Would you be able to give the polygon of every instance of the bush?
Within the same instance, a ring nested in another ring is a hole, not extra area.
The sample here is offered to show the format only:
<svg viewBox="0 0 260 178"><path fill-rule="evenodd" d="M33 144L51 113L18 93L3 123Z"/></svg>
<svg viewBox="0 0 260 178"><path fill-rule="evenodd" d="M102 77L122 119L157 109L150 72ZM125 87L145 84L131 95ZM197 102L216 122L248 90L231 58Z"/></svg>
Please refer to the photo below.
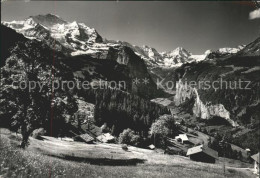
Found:
<svg viewBox="0 0 260 178"><path fill-rule="evenodd" d="M41 137L42 136L46 134L46 132L43 128L39 128L39 129L34 130L32 134L32 137L36 139L40 139Z"/></svg>
<svg viewBox="0 0 260 178"><path fill-rule="evenodd" d="M127 144L135 146L140 146L141 142L141 137L139 135L135 134L136 133L132 130L128 128L129 129L125 129L119 136L119 143L123 144Z"/></svg>
<svg viewBox="0 0 260 178"><path fill-rule="evenodd" d="M128 149L127 145L125 144L124 144L120 147L125 151L129 150Z"/></svg>

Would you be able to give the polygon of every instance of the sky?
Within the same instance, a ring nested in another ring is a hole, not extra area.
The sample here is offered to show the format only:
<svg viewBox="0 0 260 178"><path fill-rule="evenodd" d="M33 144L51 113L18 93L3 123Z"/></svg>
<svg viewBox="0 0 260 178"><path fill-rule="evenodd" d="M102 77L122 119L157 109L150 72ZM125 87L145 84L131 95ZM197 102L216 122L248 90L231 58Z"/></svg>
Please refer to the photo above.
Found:
<svg viewBox="0 0 260 178"><path fill-rule="evenodd" d="M87 24L87 26L95 28L101 36L108 39L126 41L139 46L146 45L153 47L160 52L173 50L178 47L182 47L195 54L199 54L203 53L208 49L215 50L222 47L235 47L242 44L247 44L254 40L260 36L260 18L249 18L249 13L257 9L253 5L247 2L218 2L220 1L210 2L203 1L197 2L163 1L116 2L70 1L32 1L28 2L10 1L1 2L1 21L22 20L32 15L45 14L50 13L58 15L63 19L70 22L75 21Z"/></svg>

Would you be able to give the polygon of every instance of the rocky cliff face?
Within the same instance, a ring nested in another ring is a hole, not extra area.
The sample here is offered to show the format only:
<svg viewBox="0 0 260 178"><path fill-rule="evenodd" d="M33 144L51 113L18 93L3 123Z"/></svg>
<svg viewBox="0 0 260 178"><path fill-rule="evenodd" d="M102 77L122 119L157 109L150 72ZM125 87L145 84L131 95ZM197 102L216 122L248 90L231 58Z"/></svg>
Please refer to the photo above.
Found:
<svg viewBox="0 0 260 178"><path fill-rule="evenodd" d="M193 88L182 83L181 79L176 86L176 94L174 98L175 105L179 106L185 102L190 101L193 99L194 103L193 107L192 108L193 114L203 119L209 119L215 116L223 118L227 120L231 125L235 127L239 125L238 124L230 118L230 112L225 108L223 104L211 104L210 102L204 103L201 101L200 97L196 88Z"/></svg>

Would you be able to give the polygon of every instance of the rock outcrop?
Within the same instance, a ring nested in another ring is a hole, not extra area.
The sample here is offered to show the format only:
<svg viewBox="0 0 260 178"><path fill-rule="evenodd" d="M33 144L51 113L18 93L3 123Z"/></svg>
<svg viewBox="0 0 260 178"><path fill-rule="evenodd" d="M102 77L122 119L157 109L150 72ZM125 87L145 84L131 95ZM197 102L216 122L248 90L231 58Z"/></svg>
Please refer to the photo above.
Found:
<svg viewBox="0 0 260 178"><path fill-rule="evenodd" d="M195 101L192 110L194 115L203 119L209 119L214 116L217 116L225 119L234 127L239 126L238 123L237 123L230 118L230 112L225 108L223 104L211 104L210 102L204 103L201 101L200 97L196 88L193 88L187 85L185 85L181 80L177 83L176 88L176 94L174 98L175 105L178 105L176 106L183 104L183 103L192 99Z"/></svg>

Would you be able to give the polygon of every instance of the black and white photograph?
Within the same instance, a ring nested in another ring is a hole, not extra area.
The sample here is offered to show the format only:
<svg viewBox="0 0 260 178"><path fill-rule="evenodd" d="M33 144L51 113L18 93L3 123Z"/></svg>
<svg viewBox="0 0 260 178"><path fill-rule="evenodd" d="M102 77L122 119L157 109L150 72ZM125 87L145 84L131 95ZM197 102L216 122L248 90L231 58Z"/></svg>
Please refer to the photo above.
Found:
<svg viewBox="0 0 260 178"><path fill-rule="evenodd" d="M1 0L0 117L0 178L189 178L259 178L260 122L260 1L255 0L241 1L170 1L126 1L122 0L108 1L13 0Z"/></svg>

